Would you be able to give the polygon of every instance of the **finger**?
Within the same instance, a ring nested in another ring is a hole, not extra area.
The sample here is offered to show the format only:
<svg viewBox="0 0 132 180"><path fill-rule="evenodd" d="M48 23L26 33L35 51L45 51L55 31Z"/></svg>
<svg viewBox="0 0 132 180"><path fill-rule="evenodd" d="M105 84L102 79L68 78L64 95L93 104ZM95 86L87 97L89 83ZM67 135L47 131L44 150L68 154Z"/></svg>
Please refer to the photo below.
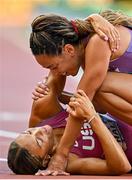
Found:
<svg viewBox="0 0 132 180"><path fill-rule="evenodd" d="M69 108L66 110L70 115L75 116L76 116L76 114L74 110Z"/></svg>
<svg viewBox="0 0 132 180"><path fill-rule="evenodd" d="M95 31L101 38L102 39L107 41L108 39L107 35L102 31L100 29L98 25L97 26L97 22L92 21L94 22L91 21L92 26L93 26Z"/></svg>
<svg viewBox="0 0 132 180"><path fill-rule="evenodd" d="M120 35L118 31L115 27L112 27L109 32L109 37L111 50L114 52L118 49L119 49L120 41Z"/></svg>
<svg viewBox="0 0 132 180"><path fill-rule="evenodd" d="M53 172L49 170L45 170L45 171L38 172L34 175L39 176L47 176L51 174Z"/></svg>
<svg viewBox="0 0 132 180"><path fill-rule="evenodd" d="M32 96L33 101L34 100L38 100L39 98L33 95Z"/></svg>
<svg viewBox="0 0 132 180"><path fill-rule="evenodd" d="M70 99L71 102L76 100L76 97L74 96L73 95Z"/></svg>
<svg viewBox="0 0 132 180"><path fill-rule="evenodd" d="M80 89L78 89L77 93L81 94L80 95L85 97L88 98L88 97L84 91Z"/></svg>
<svg viewBox="0 0 132 180"><path fill-rule="evenodd" d="M71 173L63 172L62 176L63 175L69 176L70 174Z"/></svg>
<svg viewBox="0 0 132 180"><path fill-rule="evenodd" d="M71 107L73 107L68 110L68 111L71 116L76 117L77 116L77 112L79 108L80 110L80 104L77 102L71 102Z"/></svg>
<svg viewBox="0 0 132 180"><path fill-rule="evenodd" d="M114 52L116 51L116 43L117 45L116 40L117 40L114 33L112 32L110 32L109 35L109 39L110 47L113 53Z"/></svg>
<svg viewBox="0 0 132 180"><path fill-rule="evenodd" d="M48 86L44 84L40 84L39 86L40 88L45 90L48 91L49 91L49 90Z"/></svg>
<svg viewBox="0 0 132 180"><path fill-rule="evenodd" d="M38 88L38 87L42 89L42 90L46 90L49 91L49 90L48 86L42 83L43 82L38 82L38 84L36 88Z"/></svg>
<svg viewBox="0 0 132 180"><path fill-rule="evenodd" d="M50 174L54 176L60 175L59 174L59 172L57 171L55 171Z"/></svg>
<svg viewBox="0 0 132 180"><path fill-rule="evenodd" d="M98 33L99 25L98 27L98 22L96 21L91 21L91 23L96 33Z"/></svg>
<svg viewBox="0 0 132 180"><path fill-rule="evenodd" d="M77 91L76 95L75 93L76 98L75 102L76 101L80 99L83 101L87 101L85 100L88 99L87 95L84 93L83 93L82 89L81 91Z"/></svg>
<svg viewBox="0 0 132 180"><path fill-rule="evenodd" d="M41 87L36 87L34 91L35 92L42 94L46 93L45 92L45 89L39 88Z"/></svg>
<svg viewBox="0 0 132 180"><path fill-rule="evenodd" d="M68 113L71 113L73 110L68 104L66 110Z"/></svg>
<svg viewBox="0 0 132 180"><path fill-rule="evenodd" d="M111 32L111 36L113 37L115 44L115 49L118 50L119 49L120 41L120 36L117 30L115 29L116 30Z"/></svg>
<svg viewBox="0 0 132 180"><path fill-rule="evenodd" d="M76 108L80 106L79 102L77 101L73 101L75 102L69 102L69 107L73 109L74 108Z"/></svg>
<svg viewBox="0 0 132 180"><path fill-rule="evenodd" d="M44 84L47 82L48 78L48 76L44 77L44 79L42 81L43 85Z"/></svg>
<svg viewBox="0 0 132 180"><path fill-rule="evenodd" d="M39 172L35 173L36 176L40 176L43 175L43 172Z"/></svg>
<svg viewBox="0 0 132 180"><path fill-rule="evenodd" d="M97 34L101 37L100 38L106 41L108 41L109 38L107 36L104 32L99 29L98 30Z"/></svg>
<svg viewBox="0 0 132 180"><path fill-rule="evenodd" d="M66 176L71 175L69 173L62 171L55 171L51 174L54 176L61 175L65 175Z"/></svg>
<svg viewBox="0 0 132 180"><path fill-rule="evenodd" d="M41 94L35 91L36 92L32 92L32 95L37 98L41 98L44 97L44 94Z"/></svg>

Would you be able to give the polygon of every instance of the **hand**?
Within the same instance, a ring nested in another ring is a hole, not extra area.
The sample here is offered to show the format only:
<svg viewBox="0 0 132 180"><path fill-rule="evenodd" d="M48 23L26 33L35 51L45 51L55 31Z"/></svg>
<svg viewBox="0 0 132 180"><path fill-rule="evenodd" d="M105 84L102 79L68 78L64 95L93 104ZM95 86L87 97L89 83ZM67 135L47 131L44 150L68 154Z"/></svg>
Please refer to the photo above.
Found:
<svg viewBox="0 0 132 180"><path fill-rule="evenodd" d="M67 158L60 154L55 154L50 161L47 169L42 171L40 171L34 175L39 175L46 176L50 175L54 176L61 175L70 175L69 173L65 172L65 171L67 164Z"/></svg>
<svg viewBox="0 0 132 180"><path fill-rule="evenodd" d="M67 109L67 112L69 112L69 114L77 118L82 119L90 119L95 113L96 115L96 112L92 103L91 102L88 97L83 90L78 90L76 94L70 99L69 105Z"/></svg>
<svg viewBox="0 0 132 180"><path fill-rule="evenodd" d="M43 97L43 96L48 94L49 93L49 89L47 85L46 86L47 77L45 77L43 81L39 82L38 83L35 89L32 93L32 99L35 100L36 100Z"/></svg>
<svg viewBox="0 0 132 180"><path fill-rule="evenodd" d="M109 22L104 18L98 14L93 14L89 16L87 16L89 17L84 20L90 20L91 23L93 27L96 32L101 38L105 40L109 40L111 50L114 52L118 49L119 49L120 41L120 36L118 30Z"/></svg>

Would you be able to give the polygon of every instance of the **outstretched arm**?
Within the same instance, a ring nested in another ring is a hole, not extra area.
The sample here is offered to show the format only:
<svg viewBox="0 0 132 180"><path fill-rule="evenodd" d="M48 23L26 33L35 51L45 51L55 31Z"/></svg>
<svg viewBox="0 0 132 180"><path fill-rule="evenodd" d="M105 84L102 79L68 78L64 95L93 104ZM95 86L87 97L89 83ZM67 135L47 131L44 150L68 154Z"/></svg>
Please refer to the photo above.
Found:
<svg viewBox="0 0 132 180"><path fill-rule="evenodd" d="M73 101L69 103L70 107L69 109L69 113L76 118L77 116L81 119L91 119L91 122L89 122L93 130L96 134L102 146L104 152L105 158L105 160L104 160L97 158L85 158L83 159L81 158L74 161L70 164L69 168L71 168L71 172L82 174L93 174L98 175L96 174L109 175L120 175L128 172L131 170L131 166L123 150L114 137L104 124L101 119L99 115L97 114L96 113L92 104L86 94L81 90L80 89L76 95L76 99Z"/></svg>
<svg viewBox="0 0 132 180"><path fill-rule="evenodd" d="M50 117L54 115L58 112L61 111L62 108L58 102L58 97L63 89L65 84L65 81L66 77L62 76L55 76L50 72L49 76L46 79L44 83L42 82L39 83L36 88L36 91L34 91L33 96L34 96L33 98L34 100L32 105L31 114L29 120L29 127L34 127L43 119L49 118ZM48 87L48 91L47 89Z"/></svg>
<svg viewBox="0 0 132 180"><path fill-rule="evenodd" d="M83 91L78 91L78 92L75 96L75 98L72 98L70 103L69 104L68 112L70 113L70 117L69 117L65 132L57 149L56 153L53 157L50 163L47 171L43 172L43 175L49 175L49 174L53 175L64 174L64 173L67 163L68 156L70 149L79 133L84 119L88 119L91 126L94 131L97 135L99 139L103 149L105 156L105 160L100 159L96 158L92 158L78 159L70 163L67 169L70 173L77 174L75 173L84 174L92 174L113 175L119 175L127 172L131 170L131 166L125 154L122 149L113 136L96 113L94 108L92 104L86 95Z"/></svg>

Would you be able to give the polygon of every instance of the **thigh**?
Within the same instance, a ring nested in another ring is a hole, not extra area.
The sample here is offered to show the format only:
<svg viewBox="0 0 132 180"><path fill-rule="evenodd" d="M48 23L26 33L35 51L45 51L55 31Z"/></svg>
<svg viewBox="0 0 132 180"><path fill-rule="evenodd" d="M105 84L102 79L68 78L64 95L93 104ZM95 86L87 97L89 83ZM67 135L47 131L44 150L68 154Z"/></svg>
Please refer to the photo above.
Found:
<svg viewBox="0 0 132 180"><path fill-rule="evenodd" d="M132 74L119 73L113 72L108 72L108 73L100 89L99 88L99 92L110 93L118 96L131 104L132 104Z"/></svg>
<svg viewBox="0 0 132 180"><path fill-rule="evenodd" d="M131 92L132 86L132 75L128 74L118 73L113 72L109 72L102 85L98 92L96 94L94 98L94 100L98 105L100 107L106 112L107 112L118 118L123 121L131 125L132 125L132 90Z"/></svg>

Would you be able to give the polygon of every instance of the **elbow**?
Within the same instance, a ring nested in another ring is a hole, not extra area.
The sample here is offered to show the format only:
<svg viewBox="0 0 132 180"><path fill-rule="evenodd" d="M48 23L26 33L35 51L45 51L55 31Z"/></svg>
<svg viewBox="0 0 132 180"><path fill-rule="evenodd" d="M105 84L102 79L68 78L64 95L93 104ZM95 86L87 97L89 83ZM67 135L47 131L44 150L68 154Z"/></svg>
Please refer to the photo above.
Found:
<svg viewBox="0 0 132 180"><path fill-rule="evenodd" d="M120 168L119 165L117 168L111 169L111 173L109 174L113 175L117 175L115 176L122 175L128 173L132 170L132 167L130 163L128 162L126 163L125 163L121 165L120 164Z"/></svg>

